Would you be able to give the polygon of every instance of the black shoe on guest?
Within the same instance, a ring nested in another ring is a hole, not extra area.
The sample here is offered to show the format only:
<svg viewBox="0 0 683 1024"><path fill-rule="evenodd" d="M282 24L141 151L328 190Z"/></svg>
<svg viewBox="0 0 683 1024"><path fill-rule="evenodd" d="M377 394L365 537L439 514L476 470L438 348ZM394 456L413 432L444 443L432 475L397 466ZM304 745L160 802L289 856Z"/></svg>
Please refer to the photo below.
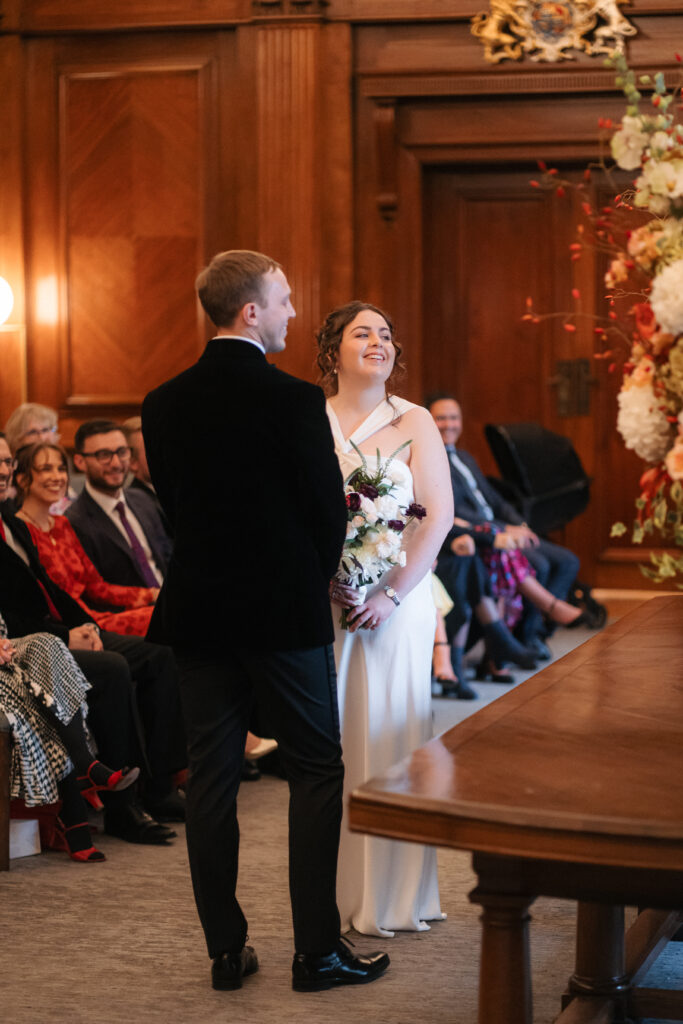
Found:
<svg viewBox="0 0 683 1024"><path fill-rule="evenodd" d="M258 781L261 777L261 773L255 762L245 759L242 766L241 775L241 781Z"/></svg>
<svg viewBox="0 0 683 1024"><path fill-rule="evenodd" d="M441 695L445 698L464 700L469 700L476 699L478 694L468 683L461 679L455 681L441 677L436 677L436 682L441 686Z"/></svg>
<svg viewBox="0 0 683 1024"><path fill-rule="evenodd" d="M130 802L122 806L110 809L105 806L104 823L104 833L122 839L127 842L150 845L167 845L169 840L176 837L177 833L156 821L136 802Z"/></svg>
<svg viewBox="0 0 683 1024"><path fill-rule="evenodd" d="M538 636L537 636L528 642L526 646L532 653L537 660L544 661L552 659L552 652L546 643Z"/></svg>
<svg viewBox="0 0 683 1024"><path fill-rule="evenodd" d="M323 956L304 954L296 954L293 961L293 989L299 991L321 991L340 985L362 984L372 982L386 970L390 962L389 956L381 951L364 956L355 956L341 940L331 953Z"/></svg>
<svg viewBox="0 0 683 1024"><path fill-rule="evenodd" d="M217 990L235 990L241 988L243 978L255 973L258 969L258 960L253 947L245 945L239 954L223 953L213 961L211 974L212 980L212 987Z"/></svg>
<svg viewBox="0 0 683 1024"><path fill-rule="evenodd" d="M152 817L158 822L184 822L186 818L186 800L185 793L173 787L164 797L157 799L144 799L145 808Z"/></svg>

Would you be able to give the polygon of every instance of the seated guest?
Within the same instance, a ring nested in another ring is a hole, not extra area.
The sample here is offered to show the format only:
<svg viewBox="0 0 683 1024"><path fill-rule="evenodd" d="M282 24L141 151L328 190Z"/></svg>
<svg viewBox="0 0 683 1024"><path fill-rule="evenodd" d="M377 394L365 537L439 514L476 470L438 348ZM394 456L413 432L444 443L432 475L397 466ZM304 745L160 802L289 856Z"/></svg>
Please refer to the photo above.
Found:
<svg viewBox="0 0 683 1024"><path fill-rule="evenodd" d="M37 403L23 403L15 409L8 419L5 429L5 435L12 452L15 453L25 445L31 445L39 441L51 441L58 444L60 439L57 413L54 409ZM76 497L79 489L69 486L64 496L53 504L52 510L53 514L61 514Z"/></svg>
<svg viewBox="0 0 683 1024"><path fill-rule="evenodd" d="M128 485L128 489L137 489L148 495L154 502L159 513L164 529L169 536L171 535L170 526L156 494L152 481L147 461L144 439L142 431L140 416L135 416L123 421L122 427L131 451L130 460L130 470L132 478Z"/></svg>
<svg viewBox="0 0 683 1024"><path fill-rule="evenodd" d="M40 633L16 640L8 640L5 621L0 613L0 707L10 723L13 741L10 769L10 797L23 800L30 807L62 801L58 822L71 859L82 862L102 861L106 857L93 846L84 797L94 800L98 791L121 791L134 783L139 774L139 768L112 770L97 759L85 723L88 708L85 699L90 686L64 644L51 634Z"/></svg>
<svg viewBox="0 0 683 1024"><path fill-rule="evenodd" d="M5 437L12 451L16 452L21 446L33 444L39 441L59 441L59 437L56 411L46 406L36 403L22 403L11 414L5 426Z"/></svg>
<svg viewBox="0 0 683 1024"><path fill-rule="evenodd" d="M66 491L68 480L66 453L56 443L40 442L19 450L16 461L15 482L20 503L18 517L26 522L42 563L52 580L70 595L100 627L118 633L145 636L159 588L127 587L105 582L85 552L66 516L52 516L50 510L53 502L60 499ZM126 610L104 611L92 606L119 608Z"/></svg>
<svg viewBox="0 0 683 1024"><path fill-rule="evenodd" d="M172 776L186 765L186 752L180 709L177 668L170 648L132 636L123 636L107 631L101 631L79 605L50 579L41 564L27 526L5 507L4 501L13 462L5 439L0 435L0 605L3 609L10 634L18 637L37 632L48 632L59 637L72 651L79 665L92 683L99 672L110 682L119 678L121 669L125 669L130 693L133 680L148 755L149 769L145 787L145 804L156 816L171 820L184 820L184 800L172 785ZM161 842L176 835L129 802L125 807L106 808L105 828L108 833L136 842ZM103 759L109 763L125 763L126 759L105 753L101 738L95 733ZM107 736L109 743L117 737Z"/></svg>
<svg viewBox="0 0 683 1024"><path fill-rule="evenodd" d="M507 545L522 549L528 561L534 569L538 583L545 587L555 599L564 601L579 569L579 559L569 550L537 536L523 521L521 516L487 481L474 458L464 450L456 447L463 429L462 414L458 403L452 395L438 394L427 399L426 404L440 431L449 456L456 517L476 525L492 524L502 536L497 543L501 549ZM542 638L549 633L543 622L543 611L535 606L525 616L520 635L521 640L540 657L549 657L549 652Z"/></svg>
<svg viewBox="0 0 683 1024"><path fill-rule="evenodd" d="M438 557L435 572L453 602L453 606L445 616L447 637L451 645L451 657L454 671L462 686L464 679L463 660L473 618L484 641L485 649L483 664L502 666L508 661L528 670L536 667L533 653L514 638L500 617L495 600L491 597L491 588L486 569L478 553L473 538L458 531L455 536L447 535ZM513 682L514 676L500 672L493 679L498 682Z"/></svg>
<svg viewBox="0 0 683 1024"><path fill-rule="evenodd" d="M112 421L92 420L81 425L76 432L74 465L86 475L85 487L78 499L69 507L66 514L88 556L104 579L123 586L159 587L163 581L171 546L153 499L140 490L123 489L130 465L130 450L121 427Z"/></svg>
<svg viewBox="0 0 683 1024"><path fill-rule="evenodd" d="M437 619L432 659L432 683L437 685L438 691L433 690L433 695L437 696L452 697L456 699L475 699L478 695L465 681L457 676L454 670L451 652L451 644L447 637L445 618L453 609L454 604L438 577L432 572L432 592L437 614Z"/></svg>

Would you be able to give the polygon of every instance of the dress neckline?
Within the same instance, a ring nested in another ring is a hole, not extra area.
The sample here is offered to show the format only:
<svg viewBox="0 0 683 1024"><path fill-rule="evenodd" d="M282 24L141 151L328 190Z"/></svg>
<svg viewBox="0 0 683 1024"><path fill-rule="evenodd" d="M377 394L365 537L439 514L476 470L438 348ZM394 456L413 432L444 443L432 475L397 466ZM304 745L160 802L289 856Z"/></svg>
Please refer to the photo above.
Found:
<svg viewBox="0 0 683 1024"><path fill-rule="evenodd" d="M327 411L336 448L344 452L349 452L353 450L353 444L359 447L366 440L385 426L392 422L397 412L400 416L411 408L413 404L404 399L391 396L394 406L390 404L387 397L383 398L378 404L349 436L345 438L335 411L328 399L327 404Z"/></svg>

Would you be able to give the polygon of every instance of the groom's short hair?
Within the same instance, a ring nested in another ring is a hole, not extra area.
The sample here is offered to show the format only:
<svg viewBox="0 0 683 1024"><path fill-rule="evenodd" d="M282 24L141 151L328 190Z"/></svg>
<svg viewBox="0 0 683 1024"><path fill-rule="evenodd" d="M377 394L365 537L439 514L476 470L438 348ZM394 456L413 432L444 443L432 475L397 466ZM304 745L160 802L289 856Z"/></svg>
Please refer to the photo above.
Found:
<svg viewBox="0 0 683 1024"><path fill-rule="evenodd" d="M202 306L216 327L223 328L231 326L245 304L255 301L260 307L264 305L262 286L264 275L282 267L277 261L261 253L248 250L232 250L217 254L196 278L196 287Z"/></svg>

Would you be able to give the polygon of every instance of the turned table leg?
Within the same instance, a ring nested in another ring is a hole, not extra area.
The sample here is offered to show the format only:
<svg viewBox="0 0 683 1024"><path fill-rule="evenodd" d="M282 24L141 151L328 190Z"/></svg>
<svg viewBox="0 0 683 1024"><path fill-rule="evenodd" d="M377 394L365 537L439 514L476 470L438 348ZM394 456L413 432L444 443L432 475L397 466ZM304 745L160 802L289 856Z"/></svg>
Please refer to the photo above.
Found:
<svg viewBox="0 0 683 1024"><path fill-rule="evenodd" d="M599 998L610 997L614 999L614 1005L622 1009L616 1020L624 1020L625 997L629 988L629 979L625 972L624 941L624 907L617 905L605 905L579 901L577 911L576 950L575 972L569 980L568 997L579 995Z"/></svg>
<svg viewBox="0 0 683 1024"><path fill-rule="evenodd" d="M487 892L480 885L469 895L470 901L482 905L482 938L479 992L479 1024L490 1024L495 1021L507 1024L532 1024L532 997L529 950L529 908L534 896Z"/></svg>

